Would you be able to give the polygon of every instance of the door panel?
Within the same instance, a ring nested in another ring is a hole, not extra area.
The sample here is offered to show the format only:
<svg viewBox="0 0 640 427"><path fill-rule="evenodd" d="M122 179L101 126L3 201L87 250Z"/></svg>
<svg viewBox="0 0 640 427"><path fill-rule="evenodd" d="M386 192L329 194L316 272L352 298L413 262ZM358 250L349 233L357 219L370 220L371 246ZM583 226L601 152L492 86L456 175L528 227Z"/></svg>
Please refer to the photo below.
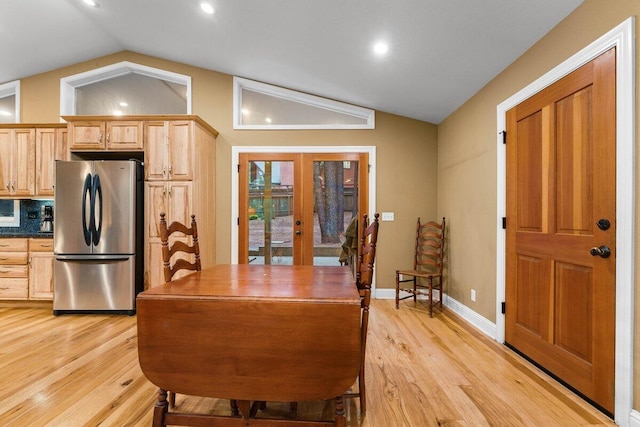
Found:
<svg viewBox="0 0 640 427"><path fill-rule="evenodd" d="M615 50L612 49L507 112L507 177L506 292L505 333L507 343L555 375L609 414L613 414L614 399L615 297L615 151ZM612 253L608 258L590 250L606 245ZM603 230L596 226L597 220L607 218L612 226Z"/></svg>

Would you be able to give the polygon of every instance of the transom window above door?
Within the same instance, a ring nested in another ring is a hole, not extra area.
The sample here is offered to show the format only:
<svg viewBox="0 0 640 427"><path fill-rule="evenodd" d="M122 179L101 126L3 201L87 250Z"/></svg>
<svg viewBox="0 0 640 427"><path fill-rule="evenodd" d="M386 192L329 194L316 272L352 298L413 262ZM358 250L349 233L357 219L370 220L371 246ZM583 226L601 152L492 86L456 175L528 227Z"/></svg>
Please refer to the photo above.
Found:
<svg viewBox="0 0 640 427"><path fill-rule="evenodd" d="M369 109L279 87L234 76L234 129L375 129L375 111Z"/></svg>
<svg viewBox="0 0 640 427"><path fill-rule="evenodd" d="M147 114L191 114L191 77L129 62L122 62L117 64L66 77L61 80L61 115L124 115Z"/></svg>

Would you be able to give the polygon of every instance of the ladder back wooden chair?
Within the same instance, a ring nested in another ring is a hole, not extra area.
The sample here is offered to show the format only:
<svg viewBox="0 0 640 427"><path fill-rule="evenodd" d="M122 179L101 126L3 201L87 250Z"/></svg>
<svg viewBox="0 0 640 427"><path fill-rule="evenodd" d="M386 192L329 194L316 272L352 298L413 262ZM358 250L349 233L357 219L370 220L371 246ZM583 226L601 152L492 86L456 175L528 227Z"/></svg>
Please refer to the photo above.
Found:
<svg viewBox="0 0 640 427"><path fill-rule="evenodd" d="M173 278L179 271L184 270L197 271L201 270L201 265L198 239L197 226L195 215L191 215L191 222L190 227L184 224L177 222L173 222L167 227L166 216L163 211L160 215L160 234L162 250L164 277L166 283L171 282ZM170 243L169 238L178 234L191 237L191 245L181 240L176 240ZM180 257L176 259L172 266L171 259L178 253ZM192 261L187 258L191 253L194 256Z"/></svg>
<svg viewBox="0 0 640 427"><path fill-rule="evenodd" d="M361 414L366 414L366 394L365 365L366 347L368 327L370 301L377 242L379 223L379 214L375 213L373 221L370 224L367 215L363 216L361 228L361 234L358 252L358 261L356 273L356 282L361 298L362 317L361 318L361 362L360 371L358 377L358 387L357 391L345 393L345 398L358 397L360 402L360 410Z"/></svg>
<svg viewBox="0 0 640 427"><path fill-rule="evenodd" d="M169 283L178 272L183 271L201 271L201 265L198 239L197 226L195 215L191 215L191 220L190 227L179 222L173 222L167 227L166 215L163 211L160 215L159 231L162 248L162 252L164 276L165 283ZM178 237L191 237L191 245L181 240L175 240L170 243L169 240L171 236ZM175 407L175 393L168 390L168 399L170 406ZM172 266L171 261L175 254L179 257L174 261ZM189 255L193 255L193 261L188 259Z"/></svg>
<svg viewBox="0 0 640 427"><path fill-rule="evenodd" d="M420 218L417 219L413 270L396 270L396 308L399 308L399 301L413 297L415 303L418 295L425 295L428 299L430 317L433 317L433 309L436 304L442 309L443 280L443 265L445 238L445 229L446 221L443 216L442 223L433 222L421 223ZM401 288L401 283L412 282L412 288ZM400 297L400 292L409 293L405 296ZM438 299L434 298L437 292Z"/></svg>

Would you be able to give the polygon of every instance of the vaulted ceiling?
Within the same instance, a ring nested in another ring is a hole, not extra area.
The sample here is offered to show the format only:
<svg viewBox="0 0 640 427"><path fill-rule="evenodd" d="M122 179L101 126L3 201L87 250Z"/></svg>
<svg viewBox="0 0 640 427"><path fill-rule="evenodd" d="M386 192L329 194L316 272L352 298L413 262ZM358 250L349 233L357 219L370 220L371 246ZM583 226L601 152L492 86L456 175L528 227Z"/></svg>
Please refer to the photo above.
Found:
<svg viewBox="0 0 640 427"><path fill-rule="evenodd" d="M578 0L208 0L215 10L213 14L203 13L199 0L96 0L98 7L89 7L81 0L3 0L0 4L0 84L119 51L127 50L218 71L437 124L454 111L583 2ZM373 45L379 41L388 42L389 52L381 56L373 52Z"/></svg>

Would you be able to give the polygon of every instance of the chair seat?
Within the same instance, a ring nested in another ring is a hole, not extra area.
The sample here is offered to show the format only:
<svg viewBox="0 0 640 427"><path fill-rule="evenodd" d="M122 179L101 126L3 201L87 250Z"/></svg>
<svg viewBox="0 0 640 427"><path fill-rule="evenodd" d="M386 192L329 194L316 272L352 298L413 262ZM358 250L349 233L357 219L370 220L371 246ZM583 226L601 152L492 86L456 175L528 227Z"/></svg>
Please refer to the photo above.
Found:
<svg viewBox="0 0 640 427"><path fill-rule="evenodd" d="M398 270L397 273L402 275L418 277L427 279L432 278L441 277L441 274L437 272L431 272L416 270ZM405 281L407 280L402 280Z"/></svg>

